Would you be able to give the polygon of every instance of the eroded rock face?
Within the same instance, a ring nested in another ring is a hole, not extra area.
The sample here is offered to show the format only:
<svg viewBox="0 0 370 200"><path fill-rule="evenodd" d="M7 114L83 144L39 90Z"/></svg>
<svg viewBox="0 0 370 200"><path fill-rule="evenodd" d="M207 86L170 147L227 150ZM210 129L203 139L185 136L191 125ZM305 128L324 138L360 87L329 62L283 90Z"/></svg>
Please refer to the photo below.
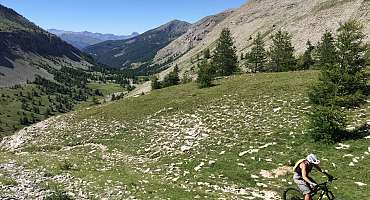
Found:
<svg viewBox="0 0 370 200"><path fill-rule="evenodd" d="M268 46L270 43L270 36L278 30L282 29L291 33L292 37L292 42L298 55L306 49L306 42L308 39L314 44L319 41L325 31L328 30L333 32L339 27L340 23L352 19L358 20L364 24L364 31L367 35L370 34L370 24L368 22L370 18L369 9L370 1L356 0L351 1L343 0L334 1L324 0L284 0L280 1L270 0L254 0L231 12L219 14L208 26L207 20L198 22L184 35L170 44L159 52L156 57L155 61L159 63L171 58L177 58L168 66L174 66L177 64L184 72L192 67L191 61L206 48L215 48L215 43L222 29L228 27L231 31L237 48L238 54L247 52L251 46L253 39L258 32L262 33ZM367 42L370 39L366 38Z"/></svg>
<svg viewBox="0 0 370 200"><path fill-rule="evenodd" d="M204 18L192 25L186 33L180 37L158 52L154 59L154 62L160 64L164 63L172 59L175 59L184 54L199 44L216 26L230 15L234 11L230 10L216 15L209 16Z"/></svg>

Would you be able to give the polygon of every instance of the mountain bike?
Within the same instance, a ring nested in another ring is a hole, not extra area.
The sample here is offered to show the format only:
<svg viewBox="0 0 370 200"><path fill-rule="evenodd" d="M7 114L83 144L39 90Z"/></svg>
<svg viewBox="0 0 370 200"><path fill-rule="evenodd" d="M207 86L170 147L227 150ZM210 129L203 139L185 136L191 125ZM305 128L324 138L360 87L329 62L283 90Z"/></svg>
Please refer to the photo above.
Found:
<svg viewBox="0 0 370 200"><path fill-rule="evenodd" d="M318 196L317 200L321 200L325 197L329 200L335 200L335 196L334 195L330 190L329 188L333 181L338 179L332 177L328 177L328 181L325 182L317 185L314 189L314 191L312 194L313 197ZM285 190L283 194L283 200L304 200L304 196L301 191L295 188L289 188Z"/></svg>

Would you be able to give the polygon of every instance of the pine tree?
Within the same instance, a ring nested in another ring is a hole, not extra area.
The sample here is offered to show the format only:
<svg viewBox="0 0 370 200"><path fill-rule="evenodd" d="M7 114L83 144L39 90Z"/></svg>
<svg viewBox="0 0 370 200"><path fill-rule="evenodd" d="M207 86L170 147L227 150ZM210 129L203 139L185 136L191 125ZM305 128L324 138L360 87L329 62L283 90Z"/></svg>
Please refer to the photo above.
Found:
<svg viewBox="0 0 370 200"><path fill-rule="evenodd" d="M294 70L296 65L296 60L294 56L294 47L292 46L290 34L288 32L279 30L277 33L272 36L272 41L273 43L270 49L271 63L271 70L274 71L279 72L283 71Z"/></svg>
<svg viewBox="0 0 370 200"><path fill-rule="evenodd" d="M178 85L180 82L179 73L179 69L177 65L173 68L175 69L166 76L165 77L161 85L163 86L161 87L169 87L174 85Z"/></svg>
<svg viewBox="0 0 370 200"><path fill-rule="evenodd" d="M326 31L321 39L321 41L318 45L316 53L317 53L318 65L319 68L330 66L333 66L338 62L336 46L335 45L335 39L332 34L331 32Z"/></svg>
<svg viewBox="0 0 370 200"><path fill-rule="evenodd" d="M263 39L261 33L258 33L256 38L255 38L253 42L253 46L250 53L248 54L247 58L248 62L250 65L253 72L258 72L263 71L263 70L266 65L267 57L267 53L265 49Z"/></svg>
<svg viewBox="0 0 370 200"><path fill-rule="evenodd" d="M340 26L338 30L337 46L338 52L339 66L339 70L341 74L340 87L339 93L340 97L337 101L344 106L356 106L361 103L365 99L364 92L366 87L367 81L364 69L365 69L367 61L365 56L367 51L366 47L363 42L365 36L363 32L363 26L356 21L348 21Z"/></svg>
<svg viewBox="0 0 370 200"><path fill-rule="evenodd" d="M237 64L238 60L237 59L236 50L230 30L226 28L222 30L220 37L217 42L217 46L214 52L212 63L212 65L215 69L217 75L224 76L228 76L237 71L238 67Z"/></svg>
<svg viewBox="0 0 370 200"><path fill-rule="evenodd" d="M315 61L312 56L313 52L315 48L310 41L309 39L306 44L307 46L307 48L303 55L301 59L302 59L300 64L300 68L306 70L311 68L315 63Z"/></svg>
<svg viewBox="0 0 370 200"><path fill-rule="evenodd" d="M153 76L151 79L151 84L152 90L160 89L161 87L161 85L159 81L157 76Z"/></svg>
<svg viewBox="0 0 370 200"><path fill-rule="evenodd" d="M204 57L206 59L210 59L211 57L210 49L208 48L203 51Z"/></svg>
<svg viewBox="0 0 370 200"><path fill-rule="evenodd" d="M314 107L312 114L310 116L312 135L315 140L321 140L335 142L345 137L343 130L346 124L343 110L339 107L351 107L360 105L364 99L364 90L366 86L366 80L364 70L366 63L366 48L363 44L363 40L364 36L361 25L354 21L348 21L340 26L338 30L338 37L336 43L330 33L326 32L323 37L318 49L318 53L322 67L318 83L312 88L309 94L310 100Z"/></svg>
<svg viewBox="0 0 370 200"><path fill-rule="evenodd" d="M199 64L198 65L199 70L198 71L198 76L197 81L199 88L204 88L212 86L213 74L214 74L213 67L208 63L209 62L204 60Z"/></svg>

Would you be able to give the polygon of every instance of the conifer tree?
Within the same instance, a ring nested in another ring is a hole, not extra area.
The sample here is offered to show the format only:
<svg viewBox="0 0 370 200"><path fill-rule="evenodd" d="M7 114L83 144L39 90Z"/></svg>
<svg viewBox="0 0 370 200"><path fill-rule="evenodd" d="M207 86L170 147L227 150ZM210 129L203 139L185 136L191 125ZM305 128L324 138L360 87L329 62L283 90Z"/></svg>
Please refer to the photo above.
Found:
<svg viewBox="0 0 370 200"><path fill-rule="evenodd" d="M198 76L197 81L199 88L204 88L212 86L212 82L214 74L213 67L208 63L209 62L205 60L198 64L199 71L198 69Z"/></svg>
<svg viewBox="0 0 370 200"><path fill-rule="evenodd" d="M238 67L237 64L238 60L237 59L236 50L230 30L226 28L222 30L220 37L217 42L217 46L214 52L212 63L212 65L215 69L215 71L217 75L224 76L228 76L237 71Z"/></svg>
<svg viewBox="0 0 370 200"><path fill-rule="evenodd" d="M203 51L204 57L206 59L210 59L211 57L210 49L208 48Z"/></svg>
<svg viewBox="0 0 370 200"><path fill-rule="evenodd" d="M279 72L283 71L294 70L296 65L296 60L294 56L294 48L292 45L291 41L291 37L289 33L285 31L279 30L277 33L272 36L272 41L273 43L270 49L271 65L271 70L274 71Z"/></svg>
<svg viewBox="0 0 370 200"><path fill-rule="evenodd" d="M338 50L339 68L341 75L339 95L342 96L337 100L344 106L356 106L360 103L365 99L364 93L366 86L367 81L364 69L365 69L367 61L365 56L367 51L366 47L363 42L365 36L363 32L363 26L359 22L350 20L341 25L338 30L337 47Z"/></svg>
<svg viewBox="0 0 370 200"><path fill-rule="evenodd" d="M151 84L152 90L160 89L161 87L161 85L159 81L157 76L153 76L151 79Z"/></svg>
<svg viewBox="0 0 370 200"><path fill-rule="evenodd" d="M320 68L329 66L333 66L338 62L336 46L335 45L335 39L332 34L331 32L326 31L323 36L320 43L318 44L317 51L318 67Z"/></svg>
<svg viewBox="0 0 370 200"><path fill-rule="evenodd" d="M312 104L314 104L313 112L310 116L312 135L315 140L321 140L335 142L345 137L343 130L346 124L346 121L341 107L350 107L357 106L363 102L364 98L364 90L366 86L366 80L364 70L366 63L366 48L363 42L364 35L362 31L362 26L354 21L348 21L340 26L338 30L338 37L336 43L330 33L326 32L323 37L318 49L318 54L320 59L321 71L319 81L311 90L309 96Z"/></svg>
<svg viewBox="0 0 370 200"><path fill-rule="evenodd" d="M180 82L179 73L179 69L177 65L173 68L175 69L166 76L165 77L162 84L161 83L162 87L169 87L174 85L178 85Z"/></svg>
<svg viewBox="0 0 370 200"><path fill-rule="evenodd" d="M249 65L250 65L253 72L259 72L263 70L263 69L266 65L267 57L267 53L265 49L263 39L261 33L258 33L256 38L255 38L253 42L253 46L250 53L248 54L247 58Z"/></svg>
<svg viewBox="0 0 370 200"><path fill-rule="evenodd" d="M307 46L307 48L302 57L301 65L300 67L305 70L310 69L315 63L315 61L312 56L313 52L315 48L310 41L309 39L306 44Z"/></svg>

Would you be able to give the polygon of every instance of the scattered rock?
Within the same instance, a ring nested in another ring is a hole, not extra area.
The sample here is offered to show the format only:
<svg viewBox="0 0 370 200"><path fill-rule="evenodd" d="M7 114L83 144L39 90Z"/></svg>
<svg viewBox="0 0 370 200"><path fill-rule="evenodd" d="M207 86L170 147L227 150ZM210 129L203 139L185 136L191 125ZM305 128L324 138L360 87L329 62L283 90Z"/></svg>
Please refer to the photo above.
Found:
<svg viewBox="0 0 370 200"><path fill-rule="evenodd" d="M366 186L367 186L367 184L360 182L354 182L355 184L361 187Z"/></svg>
<svg viewBox="0 0 370 200"><path fill-rule="evenodd" d="M199 171L205 164L204 162L201 162L199 165L194 168L195 171Z"/></svg>

